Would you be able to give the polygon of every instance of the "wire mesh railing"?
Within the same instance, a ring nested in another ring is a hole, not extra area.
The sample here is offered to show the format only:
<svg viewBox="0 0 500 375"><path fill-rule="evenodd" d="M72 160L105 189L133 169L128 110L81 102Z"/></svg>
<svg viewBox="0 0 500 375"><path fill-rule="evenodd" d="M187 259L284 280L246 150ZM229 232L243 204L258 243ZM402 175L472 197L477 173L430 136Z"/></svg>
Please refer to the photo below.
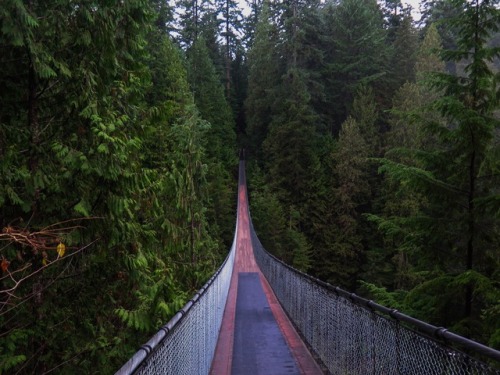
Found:
<svg viewBox="0 0 500 375"><path fill-rule="evenodd" d="M464 375L500 375L500 352L447 331L420 321L320 281L288 266L265 251L251 224L251 235L256 260L281 304L305 341L331 374L352 375L356 374L405 375L437 374ZM230 253L223 264L205 286L118 371L116 375L158 374L187 375L209 373L214 355L228 294L234 263L237 237L236 233ZM244 162L240 162L239 185L245 189Z"/></svg>
<svg viewBox="0 0 500 375"><path fill-rule="evenodd" d="M408 375L436 374L471 375L500 375L500 352L442 329L387 308L335 287L293 269L265 251L252 226L251 233L256 260L281 304L305 341L331 374L354 375L376 374L385 375L395 374ZM476 355L482 358L477 360Z"/></svg>
<svg viewBox="0 0 500 375"><path fill-rule="evenodd" d="M229 253L223 264L213 276L183 308L145 344L135 354L115 375L169 374L178 375L209 374L219 334L229 289L234 262L236 243L236 231L233 244Z"/></svg>
<svg viewBox="0 0 500 375"><path fill-rule="evenodd" d="M158 374L181 375L208 374L211 367L219 335L229 290L234 264L237 240L238 217L236 217L235 235L230 251L223 264L212 277L179 312L145 344L117 371L114 375L137 375ZM246 189L244 150L240 154L239 177L238 190ZM238 203L237 213L240 208Z"/></svg>

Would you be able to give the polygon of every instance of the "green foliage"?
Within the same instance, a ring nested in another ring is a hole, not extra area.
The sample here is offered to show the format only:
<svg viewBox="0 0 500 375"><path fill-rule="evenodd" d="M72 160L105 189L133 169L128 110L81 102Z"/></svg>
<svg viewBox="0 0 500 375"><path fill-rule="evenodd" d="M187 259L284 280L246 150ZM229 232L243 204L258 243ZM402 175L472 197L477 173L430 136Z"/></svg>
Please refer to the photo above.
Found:
<svg viewBox="0 0 500 375"><path fill-rule="evenodd" d="M209 123L209 128L204 132L203 143L206 148L206 155L210 166L207 170L207 187L211 202L207 214L210 222L214 223L212 230L216 231L218 237L222 237L225 241L225 246L229 247L232 240L234 227L233 218L233 180L231 172L236 164L236 137L234 121L231 109L224 94L224 89L221 84L203 37L200 37L187 52L188 72L188 80L193 91L194 100L201 118Z"/></svg>
<svg viewBox="0 0 500 375"><path fill-rule="evenodd" d="M289 253L290 249L287 248L285 239L287 228L286 214L275 193L270 192L268 187L264 185L262 172L255 168L249 168L249 182L251 183L250 198L252 221L258 235L265 249L280 259L287 263L291 262L292 258ZM266 223L274 223L270 226Z"/></svg>
<svg viewBox="0 0 500 375"><path fill-rule="evenodd" d="M17 329L4 336L0 340L0 374L8 373L8 371L25 362L27 358L25 354L18 354L18 347L28 340L30 334L30 330L24 329Z"/></svg>
<svg viewBox="0 0 500 375"><path fill-rule="evenodd" d="M0 8L2 30L0 36L2 47L0 81L0 172L0 226L7 229L2 238L2 260L15 279L8 278L4 269L1 290L12 288L12 298L0 298L1 351L0 372L43 373L56 370L63 374L113 372L122 365L142 341L167 320L212 273L219 261L221 239L210 235L207 171L216 163L205 157L205 139L210 127L199 115L190 92L184 62L179 51L164 32L169 9L146 0L134 0L117 6L104 1L89 3L57 0L46 2L33 1L28 4L11 0ZM38 241L27 244L14 240L9 233L28 233ZM56 254L57 242L66 244L66 256ZM14 281L22 268L28 277L17 285ZM234 140L230 133L225 145L229 148ZM226 166L235 160L225 157Z"/></svg>
<svg viewBox="0 0 500 375"><path fill-rule="evenodd" d="M375 1L296 2L264 4L249 57L250 69L249 94L246 104L251 153L267 177L254 192L253 210L259 218L259 234L266 240L265 246L291 264L294 260L287 247L291 242L304 249L310 248L311 273L325 280L351 288L362 278L360 291L434 323L452 327L486 342L496 331L486 326L494 314L495 304L492 299L498 261L493 245L498 237L498 193L496 188L498 171L497 108L497 77L489 70L498 51L486 45L497 27L498 11L491 2L437 1L429 10L424 38L420 44L408 10L397 1L387 1L382 11ZM441 55L447 58L447 69L458 67L458 75L446 75ZM284 231L287 222L295 232L292 237ZM454 285L440 300L445 285ZM442 55L441 43L450 50ZM378 176L374 161L380 163ZM472 277L472 270L482 277Z"/></svg>
<svg viewBox="0 0 500 375"><path fill-rule="evenodd" d="M415 56L417 52L418 42L418 38L417 31L412 23L413 21L410 16L405 16L400 22L395 32L395 36L393 44L392 66L394 70L391 75L391 79L394 83L394 87L397 89L406 82L413 82L415 79Z"/></svg>
<svg viewBox="0 0 500 375"><path fill-rule="evenodd" d="M279 200L275 193L271 192L268 186L263 184L261 172L256 168L251 170L250 180L252 181L251 197L250 201L251 207L252 218L255 228L264 247L274 255L285 262L302 271L306 272L311 266L311 247L307 241L306 236L300 232L299 225L300 214L292 207L287 209ZM273 225L268 225L268 223L273 223Z"/></svg>
<svg viewBox="0 0 500 375"><path fill-rule="evenodd" d="M431 24L426 31L424 38L418 49L415 67L417 81L425 81L428 77L429 73L444 71L444 63L440 56L440 51L442 50L441 41L435 24Z"/></svg>
<svg viewBox="0 0 500 375"><path fill-rule="evenodd" d="M403 301L406 294L404 291L389 292L386 288L377 286L373 284L361 281L360 284L360 292L368 298L375 300L378 303L384 306L398 310L405 310L406 306Z"/></svg>
<svg viewBox="0 0 500 375"><path fill-rule="evenodd" d="M213 62L210 57L204 38L199 38L193 45L187 54L188 64L188 79L194 94L194 99L201 116L205 120L211 124L211 128L207 133L207 141L209 156L221 162L227 168L235 164L235 159L236 151L234 147L236 139L231 110L224 96L224 90L218 79Z"/></svg>
<svg viewBox="0 0 500 375"><path fill-rule="evenodd" d="M378 93L382 79L386 79L389 50L386 44L386 35L383 26L382 14L375 0L344 0L335 5L327 6L324 17L328 28L327 37L331 39L332 47L325 50L325 61L326 65L325 78L328 82L328 102L336 104L331 114L332 120L337 124L337 131L348 115L357 91L360 85L370 85L375 87Z"/></svg>
<svg viewBox="0 0 500 375"><path fill-rule="evenodd" d="M428 8L427 20L442 22L429 26L419 49L408 12L398 1L386 1L384 10L373 0L253 2L256 31L249 30L248 41L252 47L247 56L238 41L239 16L234 1L178 3L185 9L177 35L185 54L169 39L174 9L159 0L132 0L122 4L62 0L34 1L5 0L0 8L0 103L0 213L2 273L25 269L32 275L16 287L13 298L0 297L0 372L84 374L115 371L153 331L163 324L212 273L233 238L236 129L251 158L249 175L253 221L265 247L285 262L330 282L353 289L361 277L360 292L434 324L446 326L498 347L500 341L497 246L500 203L498 196L498 76L491 69L499 49L487 47L492 34L498 31L497 1L438 1ZM13 241L12 233L29 233L40 241L29 244ZM445 75L438 32L443 39L448 70L456 69L458 75ZM15 285L11 279L3 277L0 291ZM382 154L379 177L371 162ZM55 249L60 241L66 245L66 255L60 256ZM248 72L248 97L244 100ZM218 13L230 22L222 23Z"/></svg>
<svg viewBox="0 0 500 375"><path fill-rule="evenodd" d="M277 47L278 30L270 21L269 7L266 1L260 14L255 33L255 40L248 54L249 66L248 81L249 79L248 94L245 104L247 121L247 132L249 139L249 151L257 160L262 161L263 157L263 153L262 146L268 132L269 124L271 123L276 92L281 72Z"/></svg>
<svg viewBox="0 0 500 375"><path fill-rule="evenodd" d="M447 326L486 343L495 331L486 327L484 311L489 311L496 304L495 270L498 265L498 257L494 255L498 233L498 220L481 202L494 202L496 178L487 171L493 166L486 160L491 160L490 151L497 148L493 130L499 125L492 112L498 106L494 74L489 69L486 62L499 52L486 46L488 35L498 27L489 21L498 17L498 11L487 2L469 2L454 1L458 16L451 24L457 29L457 50L442 53L447 59L463 63L466 76L456 76L438 72L443 68L434 55L439 43L432 27L421 48L417 68L418 85L404 85L395 98L389 143L393 148L386 153L380 171L386 174L386 188L401 199L396 202L386 201L384 217L373 215L369 218L377 223L394 257L392 261L397 275L395 287L410 291L403 304L414 315L435 324ZM432 73L434 91L430 91L425 74Z"/></svg>
<svg viewBox="0 0 500 375"><path fill-rule="evenodd" d="M318 274L323 278L337 285L352 288L357 277L361 260L361 254L363 250L359 219L360 207L371 192L367 182L367 167L368 147L362 136L358 122L352 118L348 118L342 126L338 142L330 157L332 160L333 184L332 220L333 228L331 229L333 233L328 253L323 255L318 261Z"/></svg>

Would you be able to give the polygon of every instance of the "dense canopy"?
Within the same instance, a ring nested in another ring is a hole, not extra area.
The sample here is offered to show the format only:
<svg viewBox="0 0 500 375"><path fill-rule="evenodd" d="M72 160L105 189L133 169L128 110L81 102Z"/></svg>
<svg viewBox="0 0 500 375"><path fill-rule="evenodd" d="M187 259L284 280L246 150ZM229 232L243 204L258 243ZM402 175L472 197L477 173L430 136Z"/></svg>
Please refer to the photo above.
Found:
<svg viewBox="0 0 500 375"><path fill-rule="evenodd" d="M54 372L65 374L112 373L208 279L227 254L234 227L238 149L246 148L252 217L265 247L286 262L321 279L494 347L500 349L500 199L499 96L500 13L497 0L422 0L423 19L417 25L400 0L248 0L245 13L236 0L129 0L124 2L64 0L2 0L0 12L0 373L39 374Z"/></svg>

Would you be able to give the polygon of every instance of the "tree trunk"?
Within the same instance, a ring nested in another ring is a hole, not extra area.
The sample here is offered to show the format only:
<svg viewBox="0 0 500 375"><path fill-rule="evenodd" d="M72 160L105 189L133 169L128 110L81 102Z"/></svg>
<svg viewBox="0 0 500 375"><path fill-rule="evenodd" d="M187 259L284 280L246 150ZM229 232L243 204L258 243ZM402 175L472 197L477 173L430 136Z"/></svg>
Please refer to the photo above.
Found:
<svg viewBox="0 0 500 375"><path fill-rule="evenodd" d="M230 14L230 10L229 1L231 0L226 0L226 96L229 102L230 95L231 83L231 78L230 73L231 67L230 44L230 25L229 20Z"/></svg>
<svg viewBox="0 0 500 375"><path fill-rule="evenodd" d="M474 147L474 134L471 129L471 138L473 150L470 158L469 173L468 211L468 238L467 245L466 266L466 270L468 271L473 270L475 229L475 206L474 202L475 194L476 172L475 170L476 154ZM466 287L465 294L465 319L469 320L472 316L473 302L473 285L469 282ZM470 336L469 332L466 336Z"/></svg>

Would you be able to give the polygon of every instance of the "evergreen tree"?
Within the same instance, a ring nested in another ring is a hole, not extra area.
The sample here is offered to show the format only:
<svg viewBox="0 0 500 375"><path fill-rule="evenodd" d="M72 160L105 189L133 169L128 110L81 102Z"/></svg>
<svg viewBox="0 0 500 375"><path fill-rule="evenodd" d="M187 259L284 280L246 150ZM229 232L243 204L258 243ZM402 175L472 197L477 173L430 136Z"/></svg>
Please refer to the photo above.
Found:
<svg viewBox="0 0 500 375"><path fill-rule="evenodd" d="M140 217L154 233L154 243L138 249L136 256L129 259L134 268L135 293L138 303L121 305L117 312L127 326L149 333L156 329L172 316L185 302L190 295L213 271L216 258L216 236L209 236L206 208L209 204L207 196L206 169L204 150L204 137L208 127L200 118L194 105L187 81L187 74L180 53L161 29L154 29L148 36L148 61L153 83L145 93L150 114L148 126L143 135L143 171L153 183L141 194L142 206L146 209Z"/></svg>
<svg viewBox="0 0 500 375"><path fill-rule="evenodd" d="M393 71L391 74L395 89L398 88L406 82L413 82L415 79L415 57L418 45L418 39L417 30L413 27L411 15L402 19L398 28L395 33L395 39L393 43L393 48L392 65Z"/></svg>
<svg viewBox="0 0 500 375"><path fill-rule="evenodd" d="M365 203L370 191L367 179L367 167L368 147L362 136L359 125L355 119L349 117L343 124L336 147L333 153L333 171L335 179L334 198L332 207L333 215L334 234L329 253L318 260L322 263L317 265L321 278L335 284L354 289L355 284L359 273L363 249L360 222L359 207Z"/></svg>
<svg viewBox="0 0 500 375"><path fill-rule="evenodd" d="M338 133L339 127L347 117L357 90L360 85L369 84L373 86L377 95L381 88L380 80L387 72L387 63L388 53L382 15L376 1L372 0L343 0L336 4L328 4L325 8L325 23L328 27L326 35L330 39L329 43L330 47L325 51L324 61L326 66L323 75L324 79L327 84L325 91L327 102L337 104L330 107L328 115L329 121L334 124L332 129L334 134Z"/></svg>
<svg viewBox="0 0 500 375"><path fill-rule="evenodd" d="M376 247L369 249L367 254L369 267L364 271L364 280L387 288L396 293L388 299L402 308L403 304L404 290L408 291L419 284L422 280L414 266L418 261L420 245L405 240L414 236L411 227L402 223L408 218L419 217L426 206L427 199L424 194L415 191L412 187L395 179L385 178L381 183L381 193L374 207L381 207L381 216L370 215L370 218L384 228L384 238L383 249ZM442 121L441 117L429 107L440 95L428 85L429 73L444 71L444 65L438 54L441 49L440 39L435 27L430 27L418 50L415 67L417 82L407 82L397 90L393 98L393 104L388 121L389 129L384 135L385 157L395 162L416 166L422 166L412 153L421 150L433 151L436 143L436 139L424 130L423 121ZM386 298L387 296L381 296L379 290L374 286L378 298ZM399 152L403 148L412 151L408 153ZM364 287L370 289L370 285L365 283Z"/></svg>
<svg viewBox="0 0 500 375"><path fill-rule="evenodd" d="M272 193L268 184L264 184L262 173L255 167L251 174L252 183L251 196L251 206L253 220L256 231L266 250L285 262L304 272L308 271L311 265L311 248L304 233L300 232L298 225L298 220L300 216L294 207L287 207L282 204L275 193Z"/></svg>
<svg viewBox="0 0 500 375"><path fill-rule="evenodd" d="M398 31L405 27L403 24L405 19L411 18L411 5L405 4L404 6L401 0L385 0L379 2L383 15L387 32L387 41L392 45L397 38Z"/></svg>
<svg viewBox="0 0 500 375"><path fill-rule="evenodd" d="M250 49L253 45L257 28L258 23L260 18L260 14L264 7L265 1L263 0L246 0L246 6L250 9L250 13L246 18L245 16L243 24L244 30L244 34L243 43L246 49ZM269 7L269 1L267 5Z"/></svg>
<svg viewBox="0 0 500 375"><path fill-rule="evenodd" d="M268 3L264 3L264 7L260 16L255 35L255 42L248 54L249 75L248 94L245 104L247 125L247 134L249 138L249 154L254 155L257 160L263 160L263 156L262 145L267 135L269 125L272 119L273 107L280 75L282 74L281 60L279 56L277 48L278 42L278 33L277 29L271 21Z"/></svg>
<svg viewBox="0 0 500 375"><path fill-rule="evenodd" d="M209 192L212 202L208 213L210 222L214 224L213 230L224 239L227 246L229 246L233 236L232 210L233 204L232 198L231 172L236 164L236 136L234 128L234 121L230 107L224 95L224 88L219 79L205 43L204 38L200 37L187 52L188 72L188 77L194 96L194 100L202 118L210 123L210 127L205 136L207 155L210 161L210 169L207 176Z"/></svg>
<svg viewBox="0 0 500 375"><path fill-rule="evenodd" d="M319 168L319 161L314 149L317 138L314 127L315 115L308 103L307 92L300 71L290 69L280 89L280 106L270 125L269 133L264 143L264 157L268 164L269 180L273 189L282 203L289 208L289 219L294 230L301 232L305 230L304 224L310 213L310 205L309 194L314 194L313 186L315 179L315 174ZM308 246L304 241L300 241L304 247L291 250L306 254Z"/></svg>
<svg viewBox="0 0 500 375"><path fill-rule="evenodd" d="M416 58L415 68L417 81L420 82L425 80L429 73L440 72L444 72L444 63L439 54L442 49L441 39L438 33L437 27L433 24L428 27L422 43L420 44Z"/></svg>
<svg viewBox="0 0 500 375"><path fill-rule="evenodd" d="M490 175L489 154L493 151L494 131L499 126L493 112L498 108L498 97L494 74L486 64L500 54L500 50L489 48L487 44L492 32L498 31L499 11L496 6L497 1L484 1L478 0L470 2L454 0L453 4L463 12L453 20L452 25L459 28L456 51L446 51L445 58L454 61L466 60L465 70L466 78L442 74L437 76L436 87L445 90L445 97L436 103L436 107L449 119L453 127L443 132L442 137L452 144L451 148L443 151L441 155L454 162L438 166L436 175L444 180L446 188L452 188L451 201L457 214L456 218L458 225L455 240L457 254L461 260L462 272L455 276L456 286L464 288L462 324L464 332L468 335L473 335L476 331L475 324L480 317L482 305L489 307L493 285L489 282L494 273L491 262L495 262L497 220L485 211L481 202L490 199L495 193L496 179Z"/></svg>
<svg viewBox="0 0 500 375"><path fill-rule="evenodd" d="M208 11L209 5L207 0L177 0L176 7L178 10L179 19L178 24L179 34L179 44L184 47L187 48L191 47L203 30L202 20L205 18L207 13L211 13Z"/></svg>
<svg viewBox="0 0 500 375"><path fill-rule="evenodd" d="M233 120L231 110L225 98L223 88L218 77L204 40L201 36L187 52L188 66L188 79L194 94L194 99L202 118L211 123L211 128L207 135L207 143L209 147L210 156L223 163L224 166L228 168L234 164L235 158L235 132L233 128Z"/></svg>
<svg viewBox="0 0 500 375"><path fill-rule="evenodd" d="M141 94L146 85L146 69L142 63L145 32L150 24L148 2L130 1L126 7L115 7L99 1L92 4L58 1L22 3L14 0L2 5L2 30L0 36L2 46L0 84L7 89L1 92L0 126L3 142L0 161L0 193L1 225L13 233L20 231L36 234L42 243L28 246L10 240L2 250L2 258L10 261L10 271L24 269L33 275L15 291L21 303L10 306L11 300L2 300L1 326L10 321L10 327L2 332L1 346L10 350L1 354L2 371L14 370L27 373L44 373L63 363L70 368L90 371L90 363L113 367L122 362L123 356L115 347L116 343L134 335L120 333L121 324L113 324L116 302L125 296L118 290L125 285L124 279L115 276L125 268L125 254L147 237L147 231L137 218L138 195L147 180L140 173ZM86 252L86 245L100 238L99 245ZM89 300L98 302L102 310L88 304ZM1 290L11 286L4 279ZM110 348L104 357L101 349ZM56 332L52 327L65 326ZM74 289L82 293L75 297Z"/></svg>
<svg viewBox="0 0 500 375"><path fill-rule="evenodd" d="M434 25L438 30L443 48L447 50L453 50L457 48L457 42L456 44L458 30L457 26L452 25L450 21L462 11L454 5L451 1L445 0L427 0L422 2L422 15L420 23L425 25L425 29L431 25ZM446 60L446 70L451 73L457 73L456 61Z"/></svg>
<svg viewBox="0 0 500 375"><path fill-rule="evenodd" d="M284 78L283 86L280 90L281 98L279 112L274 116L270 126L270 130L264 144L265 159L268 163L272 184L279 192L279 196L285 203L292 204L303 201L303 195L309 183L314 180L314 171L318 164L314 149L316 137L314 126L316 116L308 104L307 92L300 72L295 70L289 70L288 76Z"/></svg>
<svg viewBox="0 0 500 375"><path fill-rule="evenodd" d="M223 22L221 23L222 28L220 35L224 37L225 43L225 73L224 77L226 94L227 99L231 97L231 83L232 71L231 73L232 62L236 55L237 48L240 43L238 36L242 31L243 26L242 21L243 16L237 2L234 0L217 0L217 12L221 17Z"/></svg>
<svg viewBox="0 0 500 375"><path fill-rule="evenodd" d="M380 130L377 123L379 115L377 106L372 88L369 86L360 86L353 101L353 106L351 115L358 124L360 134L367 146L367 152L369 157L374 157L379 155L380 149Z"/></svg>
<svg viewBox="0 0 500 375"><path fill-rule="evenodd" d="M207 128L194 107L181 56L165 34L170 12L163 4L139 0L130 1L124 6L111 5L107 2L79 3L58 0L46 2L32 1L27 4L11 0L0 8L2 28L0 36L2 46L0 81L2 106L0 110L0 226L8 229L2 233L2 273L23 270L32 275L14 289L14 298L3 298L16 281L5 277L1 282L0 312L1 337L0 372L44 373L56 370L62 373L112 372L161 324L176 311L213 270L217 244L208 233L207 206L203 141ZM14 240L16 233L29 233L35 241L27 244Z"/></svg>
<svg viewBox="0 0 500 375"><path fill-rule="evenodd" d="M232 63L231 74L232 86L233 88L231 92L231 104L235 120L236 120L236 132L238 136L239 147L243 148L247 141L246 132L246 119L245 102L247 97L248 87L248 72L247 53L241 44L237 49L235 57Z"/></svg>
<svg viewBox="0 0 500 375"><path fill-rule="evenodd" d="M483 319L485 311L493 311L498 300L498 294L493 284L499 259L495 256L498 224L498 217L489 210L484 202L495 202L496 182L492 172L497 162L491 156L495 149L494 132L498 124L492 112L498 107L494 75L487 64L499 51L487 47L488 36L497 29L499 13L493 1L451 1L460 13L451 24L458 29L457 51L446 51L445 55L449 60L458 61L465 59L465 71L468 76L455 76L442 73L435 75L434 87L445 94L432 105L447 121L446 127L434 119L428 127L434 133L438 142L430 152L417 152L413 154L417 161L412 165L404 163L397 164L386 160L383 170L426 197L428 203L420 216L399 221L412 230L412 236L405 239L408 245L416 244L418 249L418 262L415 266L422 277L422 283L409 292L407 302L419 316L434 323L449 326L462 333L482 341L488 340L498 327L488 327Z"/></svg>

